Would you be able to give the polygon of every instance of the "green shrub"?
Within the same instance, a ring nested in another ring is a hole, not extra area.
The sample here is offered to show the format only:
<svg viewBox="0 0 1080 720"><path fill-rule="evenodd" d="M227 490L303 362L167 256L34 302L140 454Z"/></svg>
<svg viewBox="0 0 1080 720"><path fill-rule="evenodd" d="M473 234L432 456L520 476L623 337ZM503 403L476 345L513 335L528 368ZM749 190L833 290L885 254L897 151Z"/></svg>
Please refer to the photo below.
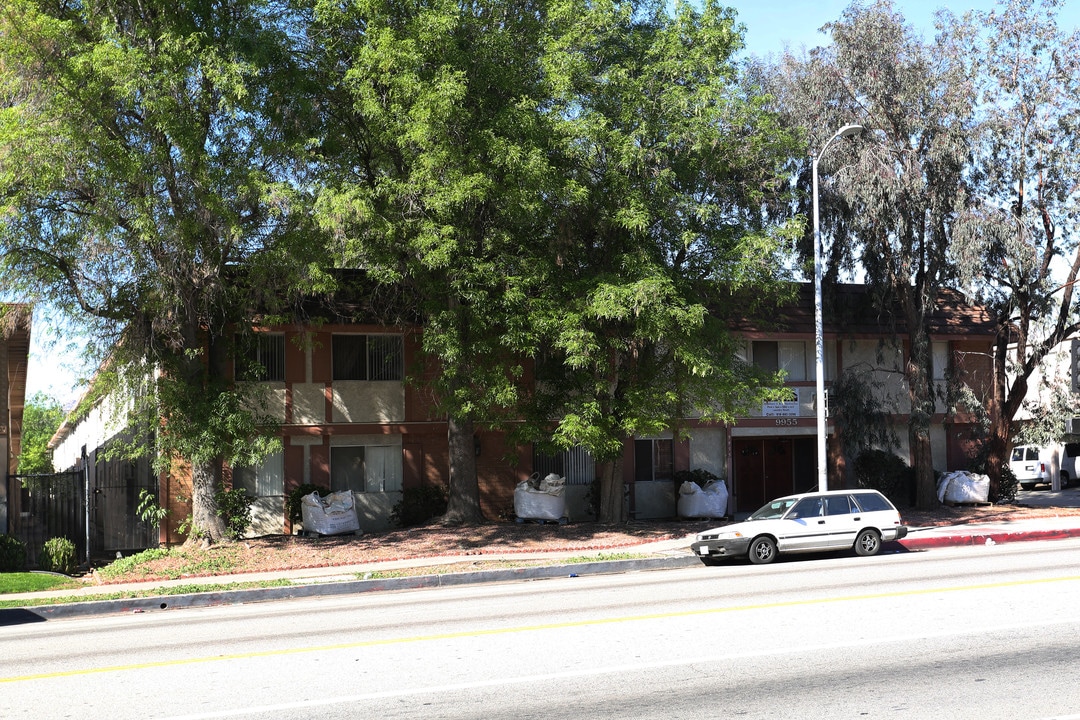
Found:
<svg viewBox="0 0 1080 720"><path fill-rule="evenodd" d="M681 470L674 473L674 478L677 487L688 481L696 483L702 488L706 487L710 482L717 482L721 480L720 477L705 469L698 468L693 470Z"/></svg>
<svg viewBox="0 0 1080 720"><path fill-rule="evenodd" d="M9 535L0 535L0 572L20 572L25 571L27 554L25 544L19 539Z"/></svg>
<svg viewBox="0 0 1080 720"><path fill-rule="evenodd" d="M393 507L391 515L391 521L400 527L407 527L419 525L434 517L445 514L447 507L447 496L442 486L424 486L417 488L407 488L403 490L402 500Z"/></svg>
<svg viewBox="0 0 1080 720"><path fill-rule="evenodd" d="M254 499L249 497L243 487L230 490L219 490L216 496L218 507L218 515L225 519L227 535L232 539L237 540L243 538L252 524L250 507Z"/></svg>
<svg viewBox="0 0 1080 720"><path fill-rule="evenodd" d="M55 537L47 540L44 544L38 559L38 563L41 569L48 572L55 572L70 575L77 569L76 549L74 543L66 537Z"/></svg>
<svg viewBox="0 0 1080 720"><path fill-rule="evenodd" d="M324 497L329 494L329 490L323 486L308 483L299 486L290 492L286 500L285 508L288 518L293 525L302 521L302 498L314 492L318 493L320 497Z"/></svg>
<svg viewBox="0 0 1080 720"><path fill-rule="evenodd" d="M911 506L915 479L914 470L907 465L902 458L890 452L879 450L868 450L861 453L854 462L854 474L860 486L878 490L883 494L895 505L899 507Z"/></svg>

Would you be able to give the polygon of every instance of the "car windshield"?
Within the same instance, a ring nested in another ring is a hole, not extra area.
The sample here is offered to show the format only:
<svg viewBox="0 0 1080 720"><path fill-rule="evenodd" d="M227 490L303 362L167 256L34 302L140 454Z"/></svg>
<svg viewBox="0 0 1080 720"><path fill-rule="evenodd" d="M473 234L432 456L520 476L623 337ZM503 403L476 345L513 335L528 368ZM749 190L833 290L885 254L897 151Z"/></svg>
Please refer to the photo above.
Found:
<svg viewBox="0 0 1080 720"><path fill-rule="evenodd" d="M797 500L797 498L783 498L773 501L760 508L749 516L746 520L763 520L780 518Z"/></svg>

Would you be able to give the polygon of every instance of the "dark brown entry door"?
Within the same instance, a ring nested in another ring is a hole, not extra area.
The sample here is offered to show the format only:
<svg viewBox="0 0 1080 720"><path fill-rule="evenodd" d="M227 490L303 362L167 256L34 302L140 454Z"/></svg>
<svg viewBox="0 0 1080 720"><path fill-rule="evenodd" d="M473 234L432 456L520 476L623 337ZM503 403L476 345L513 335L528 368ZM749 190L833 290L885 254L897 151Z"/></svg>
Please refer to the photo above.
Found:
<svg viewBox="0 0 1080 720"><path fill-rule="evenodd" d="M794 489L794 444L790 438L753 438L737 437L732 439L734 486L737 502L737 512L752 512L771 499L792 493Z"/></svg>

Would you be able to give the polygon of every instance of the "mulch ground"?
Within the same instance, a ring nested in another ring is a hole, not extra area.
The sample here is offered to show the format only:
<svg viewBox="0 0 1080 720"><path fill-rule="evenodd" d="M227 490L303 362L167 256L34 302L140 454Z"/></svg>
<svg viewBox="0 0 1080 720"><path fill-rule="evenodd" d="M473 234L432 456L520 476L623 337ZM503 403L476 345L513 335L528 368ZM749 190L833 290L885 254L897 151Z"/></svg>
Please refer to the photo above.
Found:
<svg viewBox="0 0 1080 720"><path fill-rule="evenodd" d="M448 527L435 524L417 528L368 533L360 536L311 537L272 535L204 548L194 547L175 548L168 556L141 563L123 573L92 572L89 579L102 584L187 577L210 577L217 575L356 565L384 561L451 556L476 556L478 562L486 556L552 552L632 552L636 546L658 541L683 538L718 524L715 520L685 520L681 521L634 521L614 526L585 521L563 525L503 522L470 527ZM1001 505L951 507L942 505L931 511L906 510L901 513L906 525L918 527L1009 521L1021 519L1080 515L1080 508Z"/></svg>

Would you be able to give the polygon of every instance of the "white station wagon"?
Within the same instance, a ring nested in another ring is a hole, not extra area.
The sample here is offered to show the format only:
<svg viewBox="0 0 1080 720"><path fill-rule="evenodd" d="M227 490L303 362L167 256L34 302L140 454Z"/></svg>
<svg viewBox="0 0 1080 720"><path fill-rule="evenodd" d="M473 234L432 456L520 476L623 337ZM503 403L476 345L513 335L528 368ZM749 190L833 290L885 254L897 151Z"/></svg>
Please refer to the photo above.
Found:
<svg viewBox="0 0 1080 720"><path fill-rule="evenodd" d="M887 498L876 490L858 489L797 494L773 500L749 516L745 521L710 529L698 534L690 547L705 565L712 565L724 558L746 556L753 564L771 563L779 553L823 551L853 548L859 556L877 555L883 542L898 540L906 536L909 529L903 525L898 511Z"/></svg>

